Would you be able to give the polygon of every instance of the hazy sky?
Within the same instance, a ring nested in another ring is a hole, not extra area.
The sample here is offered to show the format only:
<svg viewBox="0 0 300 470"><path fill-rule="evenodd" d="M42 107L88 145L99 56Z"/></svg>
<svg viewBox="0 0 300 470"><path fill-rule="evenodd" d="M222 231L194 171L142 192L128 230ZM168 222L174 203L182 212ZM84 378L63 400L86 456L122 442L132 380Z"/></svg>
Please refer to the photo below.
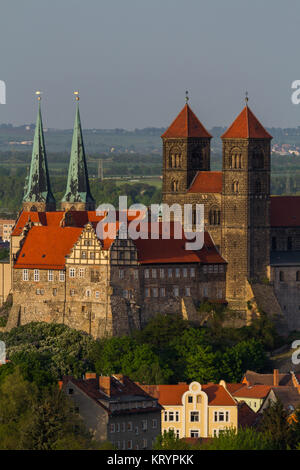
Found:
<svg viewBox="0 0 300 470"><path fill-rule="evenodd" d="M250 97L249 105L266 126L300 126L300 106L291 103L291 83L300 78L300 0L73 0L1 0L0 21L0 79L7 83L7 104L0 106L0 122L18 124L35 121L36 107L34 90L43 90L43 111L44 125L49 127L72 128L74 116L73 90L80 89L82 127L109 128L134 128L167 126L184 104L185 89L189 89L191 106L205 126L228 125L242 108L246 88Z"/></svg>

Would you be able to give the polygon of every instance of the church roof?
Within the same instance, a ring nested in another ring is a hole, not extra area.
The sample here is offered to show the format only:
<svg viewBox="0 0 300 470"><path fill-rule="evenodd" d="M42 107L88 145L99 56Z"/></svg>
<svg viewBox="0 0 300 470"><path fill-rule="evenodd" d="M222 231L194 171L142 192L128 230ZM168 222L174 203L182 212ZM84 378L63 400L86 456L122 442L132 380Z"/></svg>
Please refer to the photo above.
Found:
<svg viewBox="0 0 300 470"><path fill-rule="evenodd" d="M211 135L205 128L191 109L187 103L166 131L162 134L161 138L183 138L190 137L211 138Z"/></svg>
<svg viewBox="0 0 300 470"><path fill-rule="evenodd" d="M222 193L222 172L212 171L198 171L188 191L190 193Z"/></svg>
<svg viewBox="0 0 300 470"><path fill-rule="evenodd" d="M50 202L56 204L51 190L46 151L44 137L43 127L40 103L39 103L34 138L33 143L31 163L29 173L26 179L26 183L25 185L23 202Z"/></svg>
<svg viewBox="0 0 300 470"><path fill-rule="evenodd" d="M249 107L246 105L231 125L221 137L222 138L241 138L268 139L272 139L272 136L267 132L263 126L258 120Z"/></svg>
<svg viewBox="0 0 300 470"><path fill-rule="evenodd" d="M68 174L67 185L65 194L62 200L64 202L74 203L78 202L95 203L90 191L89 180L84 146L82 132L80 116L78 103L77 101L75 119L73 133L71 152Z"/></svg>
<svg viewBox="0 0 300 470"><path fill-rule="evenodd" d="M29 219L38 224L30 228L25 239L14 265L15 268L58 269L63 269L65 265L65 258L69 253L81 234L85 225L90 222L95 230L98 222L105 216L97 216L96 211L70 211L68 225L63 223L66 212L44 212L40 213L34 212L23 212L18 220L12 236L21 235L23 229ZM171 222L171 239L162 239L163 222L156 222L160 239L151 238L149 222L141 220L136 230L142 232L148 232L148 239L139 238L133 241L137 248L138 260L141 264L196 263L211 264L222 264L226 263L217 250L209 234L204 233L204 245L201 250L185 250L186 239L183 232L181 238L175 238L175 224ZM115 238L111 237L107 239L100 240L104 250L109 250ZM117 234L120 227L118 219L115 223ZM133 219L128 216L128 222ZM180 231L182 227L178 224Z"/></svg>

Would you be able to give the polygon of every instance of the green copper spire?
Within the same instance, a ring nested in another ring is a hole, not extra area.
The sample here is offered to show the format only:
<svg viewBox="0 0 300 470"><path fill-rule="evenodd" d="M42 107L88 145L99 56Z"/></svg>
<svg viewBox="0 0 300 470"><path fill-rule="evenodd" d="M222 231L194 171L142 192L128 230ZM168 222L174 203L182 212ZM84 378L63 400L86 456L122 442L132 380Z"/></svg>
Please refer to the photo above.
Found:
<svg viewBox="0 0 300 470"><path fill-rule="evenodd" d="M31 163L29 173L26 179L23 202L23 206L25 210L45 211L50 210L55 210L55 200L52 193L50 183L44 137L42 120L40 102L40 96L39 101L37 118L34 137Z"/></svg>
<svg viewBox="0 0 300 470"><path fill-rule="evenodd" d="M67 185L65 194L62 200L62 208L66 210L70 209L73 210L93 210L95 206L95 201L91 195L90 190L87 167L84 147L82 133L78 101L79 97L75 97L77 101L76 106L76 111L72 143L70 161L69 165Z"/></svg>

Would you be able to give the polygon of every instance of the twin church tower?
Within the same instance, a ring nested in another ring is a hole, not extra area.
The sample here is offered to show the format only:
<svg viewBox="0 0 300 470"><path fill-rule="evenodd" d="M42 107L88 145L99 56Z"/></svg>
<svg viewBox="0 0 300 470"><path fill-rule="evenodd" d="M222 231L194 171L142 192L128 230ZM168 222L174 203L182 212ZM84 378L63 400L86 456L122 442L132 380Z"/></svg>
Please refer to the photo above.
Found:
<svg viewBox="0 0 300 470"><path fill-rule="evenodd" d="M56 203L51 188L44 138L40 101L39 97L38 111L33 146L31 164L29 174L26 181L23 202L23 209L26 211L37 211L39 212L56 210ZM95 201L92 196L90 190L86 160L83 140L78 101L80 97L76 96L76 110L68 175L66 191L61 202L61 210L95 210Z"/></svg>

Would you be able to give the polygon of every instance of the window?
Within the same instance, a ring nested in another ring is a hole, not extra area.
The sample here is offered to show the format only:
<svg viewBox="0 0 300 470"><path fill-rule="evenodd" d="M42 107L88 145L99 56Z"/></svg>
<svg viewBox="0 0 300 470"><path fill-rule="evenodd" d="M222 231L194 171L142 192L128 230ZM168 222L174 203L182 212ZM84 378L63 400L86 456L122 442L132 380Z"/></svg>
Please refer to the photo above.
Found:
<svg viewBox="0 0 300 470"><path fill-rule="evenodd" d="M165 297L166 293L166 289L163 287L161 288L160 289L160 297Z"/></svg>
<svg viewBox="0 0 300 470"><path fill-rule="evenodd" d="M99 291L95 291L95 298L97 298L97 300L100 296L100 292Z"/></svg>
<svg viewBox="0 0 300 470"><path fill-rule="evenodd" d="M136 252L132 251L130 253L130 260L133 261L136 259Z"/></svg>
<svg viewBox="0 0 300 470"><path fill-rule="evenodd" d="M48 281L53 281L53 270L48 270Z"/></svg>
<svg viewBox="0 0 300 470"><path fill-rule="evenodd" d="M68 389L68 393L69 395L73 394L74 390L71 388Z"/></svg>
<svg viewBox="0 0 300 470"><path fill-rule="evenodd" d="M207 273L208 269L207 265L204 265L203 268L203 273Z"/></svg>
<svg viewBox="0 0 300 470"><path fill-rule="evenodd" d="M38 282L39 280L39 271L40 270L36 269L34 271L34 281Z"/></svg>
<svg viewBox="0 0 300 470"><path fill-rule="evenodd" d="M215 411L214 414L214 422L224 422L224 421L228 422L229 420L229 413L227 410L226 412L222 411Z"/></svg>
<svg viewBox="0 0 300 470"><path fill-rule="evenodd" d="M152 419L152 428L155 429L157 428L157 419Z"/></svg>
<svg viewBox="0 0 300 470"><path fill-rule="evenodd" d="M149 269L145 269L144 272L144 278L147 279L149 278Z"/></svg>
<svg viewBox="0 0 300 470"><path fill-rule="evenodd" d="M187 296L191 296L191 288L189 287L185 287L185 295Z"/></svg>
<svg viewBox="0 0 300 470"><path fill-rule="evenodd" d="M147 420L142 420L142 430L145 430L143 431L147 430Z"/></svg>
<svg viewBox="0 0 300 470"><path fill-rule="evenodd" d="M122 252L118 252L119 261L120 260L124 260L124 254L126 253Z"/></svg>
<svg viewBox="0 0 300 470"><path fill-rule="evenodd" d="M87 252L86 251L82 251L81 253L81 257L82 259L86 259L87 257Z"/></svg>
<svg viewBox="0 0 300 470"><path fill-rule="evenodd" d="M156 269L152 269L152 278L156 278L157 276Z"/></svg>
<svg viewBox="0 0 300 470"><path fill-rule="evenodd" d="M153 288L153 297L158 297L158 288L154 287L156 288Z"/></svg>
<svg viewBox="0 0 300 470"><path fill-rule="evenodd" d="M84 240L84 246L90 246L91 244L90 240Z"/></svg>
<svg viewBox="0 0 300 470"><path fill-rule="evenodd" d="M287 240L287 250L290 250L288 251L292 250L293 246L292 239L292 237L288 237Z"/></svg>
<svg viewBox="0 0 300 470"><path fill-rule="evenodd" d="M95 259L95 252L90 252L90 259Z"/></svg>
<svg viewBox="0 0 300 470"><path fill-rule="evenodd" d="M119 279L124 279L124 270L120 269L119 272Z"/></svg>
<svg viewBox="0 0 300 470"><path fill-rule="evenodd" d="M276 237L272 237L272 251L276 251L277 247L277 241Z"/></svg>
<svg viewBox="0 0 300 470"><path fill-rule="evenodd" d="M232 191L237 194L239 191L239 183L240 182L236 181L232 183Z"/></svg>
<svg viewBox="0 0 300 470"><path fill-rule="evenodd" d="M40 295L41 291L40 293L40 289L36 289L36 295Z"/></svg>
<svg viewBox="0 0 300 470"><path fill-rule="evenodd" d="M195 268L190 268L190 275L191 277L195 277Z"/></svg>
<svg viewBox="0 0 300 470"><path fill-rule="evenodd" d="M148 442L147 444L147 439L144 438L143 441L143 449L147 448Z"/></svg>
<svg viewBox="0 0 300 470"><path fill-rule="evenodd" d="M75 268L70 268L69 271L69 277L71 278L75 278L76 271Z"/></svg>
<svg viewBox="0 0 300 470"><path fill-rule="evenodd" d="M85 273L85 269L83 268L79 268L79 275L78 273L79 277L79 278L83 278Z"/></svg>
<svg viewBox="0 0 300 470"><path fill-rule="evenodd" d="M188 396L188 403L193 403L193 396L189 395L191 396Z"/></svg>
<svg viewBox="0 0 300 470"><path fill-rule="evenodd" d="M28 281L29 279L28 273L28 269L23 269L23 281Z"/></svg>
<svg viewBox="0 0 300 470"><path fill-rule="evenodd" d="M123 298L124 298L128 299L129 295L128 294L128 290L124 289L126 290L123 290Z"/></svg>
<svg viewBox="0 0 300 470"><path fill-rule="evenodd" d="M172 270L170 267L168 270L168 277L171 278L172 276Z"/></svg>
<svg viewBox="0 0 300 470"><path fill-rule="evenodd" d="M168 419L169 417L168 421L173 422L174 420L174 412L173 411L169 411L169 415Z"/></svg>
<svg viewBox="0 0 300 470"><path fill-rule="evenodd" d="M70 296L74 296L75 295L75 291L76 290L72 289L70 291Z"/></svg>
<svg viewBox="0 0 300 470"><path fill-rule="evenodd" d="M132 440L129 440L127 444L127 448L130 449L132 449Z"/></svg>
<svg viewBox="0 0 300 470"><path fill-rule="evenodd" d="M164 270L164 269L160 269L160 278L164 278L164 273L165 275Z"/></svg>
<svg viewBox="0 0 300 470"><path fill-rule="evenodd" d="M61 270L59 272L59 280L60 282L64 282L65 280L65 272Z"/></svg>
<svg viewBox="0 0 300 470"><path fill-rule="evenodd" d="M167 422L168 420L168 413L166 410L164 413L164 421Z"/></svg>
<svg viewBox="0 0 300 470"><path fill-rule="evenodd" d="M218 208L214 207L210 209L209 214L209 224L212 225L220 225L220 211Z"/></svg>
<svg viewBox="0 0 300 470"><path fill-rule="evenodd" d="M86 297L89 297L87 298L91 297L91 291L92 290L88 289L86 291Z"/></svg>
<svg viewBox="0 0 300 470"><path fill-rule="evenodd" d="M198 438L199 436L199 430L191 430L190 433L190 437L193 438Z"/></svg>
<svg viewBox="0 0 300 470"><path fill-rule="evenodd" d="M199 411L191 411L190 414L190 422L199 422Z"/></svg>
<svg viewBox="0 0 300 470"><path fill-rule="evenodd" d="M127 429L128 431L132 431L133 427L132 426L132 422L128 422L127 425Z"/></svg>
<svg viewBox="0 0 300 470"><path fill-rule="evenodd" d="M177 286L173 286L173 293L175 297L178 297L179 295L179 287Z"/></svg>
<svg viewBox="0 0 300 470"><path fill-rule="evenodd" d="M115 432L115 424L110 424L110 432L113 433Z"/></svg>
<svg viewBox="0 0 300 470"><path fill-rule="evenodd" d="M56 296L57 294L57 288L54 288L53 291L53 296Z"/></svg>
<svg viewBox="0 0 300 470"><path fill-rule="evenodd" d="M284 273L285 272L281 271L279 273L279 278L280 282L283 282L284 280Z"/></svg>
<svg viewBox="0 0 300 470"><path fill-rule="evenodd" d="M176 268L175 273L176 277L179 278L180 276L180 269L178 268Z"/></svg>
<svg viewBox="0 0 300 470"><path fill-rule="evenodd" d="M150 288L145 288L145 297L150 297Z"/></svg>

